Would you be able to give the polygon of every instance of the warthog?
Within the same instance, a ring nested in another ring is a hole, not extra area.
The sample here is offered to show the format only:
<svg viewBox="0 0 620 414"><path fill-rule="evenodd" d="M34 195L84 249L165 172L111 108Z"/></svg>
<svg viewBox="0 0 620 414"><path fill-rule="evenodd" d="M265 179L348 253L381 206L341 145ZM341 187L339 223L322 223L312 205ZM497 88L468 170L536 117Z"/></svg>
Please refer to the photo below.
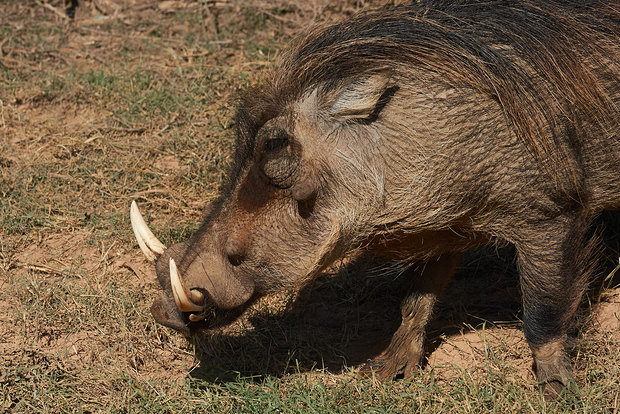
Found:
<svg viewBox="0 0 620 414"><path fill-rule="evenodd" d="M523 329L534 356L537 378L548 396L558 395L572 381L571 364L565 349L569 329L591 273L594 243L587 229L599 211L620 208L620 1L500 0L484 1L442 0L418 2L359 14L338 24L313 29L296 41L264 87L249 90L241 99L236 122L237 146L227 186L206 215L200 229L187 241L166 248L148 231L135 205L131 207L134 229L145 255L154 261L163 293L150 309L156 320L185 334L227 324L257 298L287 286L306 284L346 253L363 251L398 262L407 281L401 324L385 352L361 368L385 379L412 373L423 354L424 332L437 299L454 272L462 252L489 244L513 244L516 248L523 301Z"/></svg>

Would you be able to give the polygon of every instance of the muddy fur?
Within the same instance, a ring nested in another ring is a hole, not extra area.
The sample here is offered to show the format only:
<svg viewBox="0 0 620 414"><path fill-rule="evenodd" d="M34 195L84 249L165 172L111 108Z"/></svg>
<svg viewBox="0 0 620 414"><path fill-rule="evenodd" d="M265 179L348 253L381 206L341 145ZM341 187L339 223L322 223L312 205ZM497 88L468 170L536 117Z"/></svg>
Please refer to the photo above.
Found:
<svg viewBox="0 0 620 414"><path fill-rule="evenodd" d="M524 330L536 361L538 379L552 397L571 381L571 367L563 345L589 277L597 244L586 236L591 222L600 211L620 207L620 112L620 3L613 1L456 1L427 1L364 13L339 24L311 29L291 46L268 83L243 95L237 117L237 149L228 185L206 215L200 230L187 242L169 248L158 261L157 272L165 294L155 305L158 321L187 333L236 315L257 297L287 286L306 284L335 260L352 251L367 252L394 260L411 280L402 304L403 322L386 352L363 368L388 379L412 372L422 355L424 331L436 300L451 276L461 252L491 244L513 244L517 249L524 303ZM172 308L167 258L173 257L186 284L207 296L201 323L189 323L188 315Z"/></svg>

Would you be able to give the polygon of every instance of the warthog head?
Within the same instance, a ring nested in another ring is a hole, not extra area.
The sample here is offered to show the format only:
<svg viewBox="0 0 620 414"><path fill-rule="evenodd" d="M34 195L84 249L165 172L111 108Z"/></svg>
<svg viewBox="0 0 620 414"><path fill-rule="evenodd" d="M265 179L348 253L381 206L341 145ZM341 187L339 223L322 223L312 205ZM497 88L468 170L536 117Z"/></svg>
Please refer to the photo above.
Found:
<svg viewBox="0 0 620 414"><path fill-rule="evenodd" d="M351 147L350 140L361 139L379 142L374 123L397 89L390 81L390 71L379 70L335 84L315 88L283 107L274 108L264 121L265 111L256 119L256 107L247 102L238 117L240 142L228 188L207 214L202 226L191 239L166 249L147 228L134 202L131 209L132 225L140 246L149 260L155 261L159 281L165 292L151 309L158 322L186 333L198 328L216 326L237 316L255 298L286 286L301 284L311 279L342 254L351 243L346 234L359 227L360 218L373 216L369 212L378 208L384 193L382 165L362 171L379 150L371 145L361 148Z"/></svg>

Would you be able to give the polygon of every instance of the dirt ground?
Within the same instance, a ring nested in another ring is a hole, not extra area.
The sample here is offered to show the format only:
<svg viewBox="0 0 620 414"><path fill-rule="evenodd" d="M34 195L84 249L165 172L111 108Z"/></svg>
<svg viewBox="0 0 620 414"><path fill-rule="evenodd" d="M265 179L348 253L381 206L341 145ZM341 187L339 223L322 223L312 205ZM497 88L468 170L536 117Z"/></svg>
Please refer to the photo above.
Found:
<svg viewBox="0 0 620 414"><path fill-rule="evenodd" d="M344 265L298 292L287 292L264 299L240 321L223 331L195 338L193 342L153 322L148 309L160 293L152 265L145 260L131 234L128 215L130 201L136 198L147 213L147 219L166 244L184 239L195 229L204 205L215 196L230 159L234 97L242 87L258 82L286 42L315 21L339 19L363 8L381 5L381 1L240 1L187 1L81 0L72 19L67 18L63 1L1 2L0 7L0 120L0 303L0 381L16 395L4 398L5 410L17 405L19 384L44 372L68 372L83 387L103 388L96 395L109 395L107 376L181 384L184 377L221 378L231 372L265 375L325 368L335 376L352 375L347 369L380 353L399 323L398 294L390 275L360 276L354 267ZM440 306L428 335L428 353L423 369L443 382L464 374L484 376L497 369L523 386L533 388L532 357L521 332L519 290L511 252L507 251L475 253L466 259ZM575 355L577 379L584 384L589 359L581 356L579 347L600 348L620 342L620 290L613 275L613 252L583 306L576 329Z"/></svg>

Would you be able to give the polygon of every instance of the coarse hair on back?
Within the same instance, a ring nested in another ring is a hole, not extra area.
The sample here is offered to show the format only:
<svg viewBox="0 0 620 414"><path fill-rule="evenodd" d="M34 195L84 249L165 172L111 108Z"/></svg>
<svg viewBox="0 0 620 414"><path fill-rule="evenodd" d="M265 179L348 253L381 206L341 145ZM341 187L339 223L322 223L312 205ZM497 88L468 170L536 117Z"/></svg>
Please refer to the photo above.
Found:
<svg viewBox="0 0 620 414"><path fill-rule="evenodd" d="M492 0L483 2L471 0L426 0L362 13L337 24L315 27L297 39L283 57L268 86L256 98L256 90L245 95L238 118L243 127L239 143L248 150L252 147L253 136L265 121L279 113L285 106L317 86L327 89L335 87L344 79L359 77L373 70L388 67L401 79L412 79L422 71L437 74L449 85L477 90L499 103L509 123L528 149L556 181L565 181L566 173L578 161L583 140L590 139L594 132L605 133L617 127L620 114L612 99L620 92L600 83L602 79L611 80L620 78L620 48L616 41L620 36L620 1L528 0ZM579 185L578 169L571 186Z"/></svg>

